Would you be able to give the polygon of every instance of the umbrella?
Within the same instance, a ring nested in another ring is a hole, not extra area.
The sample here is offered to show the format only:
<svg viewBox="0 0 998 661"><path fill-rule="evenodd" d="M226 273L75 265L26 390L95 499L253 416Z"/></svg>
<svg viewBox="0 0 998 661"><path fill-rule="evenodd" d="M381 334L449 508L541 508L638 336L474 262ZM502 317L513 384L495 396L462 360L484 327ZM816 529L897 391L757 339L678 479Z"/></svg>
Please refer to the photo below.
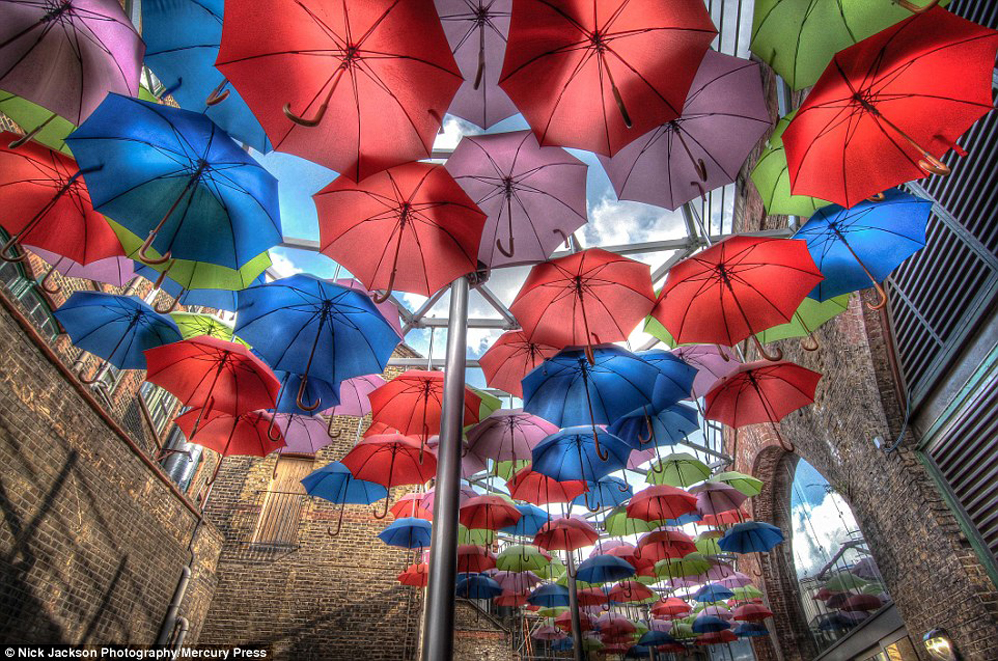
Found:
<svg viewBox="0 0 998 661"><path fill-rule="evenodd" d="M80 264L88 264L95 261L124 254L117 238L105 219L94 210L88 189L81 175L91 174L92 170L79 168L71 158L32 142L13 150L7 144L18 135L4 131L0 136L0 205L4 210L1 224L10 236L0 249L0 257L5 261L24 261L26 254L16 255L15 244L24 243L43 248Z"/></svg>
<svg viewBox="0 0 998 661"><path fill-rule="evenodd" d="M697 550L691 538L679 530L664 529L656 530L642 536L637 545L636 550L637 557L643 562L654 564L666 558L681 558Z"/></svg>
<svg viewBox="0 0 998 661"><path fill-rule="evenodd" d="M490 599L498 597L502 594L502 588L493 580L487 576L478 574L468 574L459 577L456 584L456 596L468 599Z"/></svg>
<svg viewBox="0 0 998 661"><path fill-rule="evenodd" d="M705 586L693 594L693 599L699 602L718 602L726 600L734 596L733 592L724 586L712 583ZM716 616L718 613L708 613ZM730 619L730 613L727 618Z"/></svg>
<svg viewBox="0 0 998 661"><path fill-rule="evenodd" d="M409 549L422 549L430 546L432 525L428 520L407 517L398 519L389 524L382 532L378 533L378 537L388 545Z"/></svg>
<svg viewBox="0 0 998 661"><path fill-rule="evenodd" d="M511 497L516 500L520 500L537 505L543 505L551 503L568 503L586 490L587 484L583 479L576 479L560 481L527 467L518 471L507 484Z"/></svg>
<svg viewBox="0 0 998 661"><path fill-rule="evenodd" d="M324 422L319 418L306 415L298 415L286 413L277 413L273 416L275 428L279 429L286 443L286 447L281 453L313 455L331 443L333 439L328 436Z"/></svg>
<svg viewBox="0 0 998 661"><path fill-rule="evenodd" d="M734 629L733 632L737 637L760 637L769 635L769 631L762 623L756 623L744 622Z"/></svg>
<svg viewBox="0 0 998 661"><path fill-rule="evenodd" d="M464 137L447 161L446 168L487 217L477 258L489 268L539 262L547 259L558 245L587 221L586 198L587 165L561 148L540 146L531 131Z"/></svg>
<svg viewBox="0 0 998 661"><path fill-rule="evenodd" d="M704 396L718 380L736 370L741 365L734 351L728 348L710 344L695 344L676 348L672 352L685 362L697 369L697 374L694 380L692 392L694 400Z"/></svg>
<svg viewBox="0 0 998 661"><path fill-rule="evenodd" d="M520 572L531 571L536 573L546 568L551 562L551 556L535 546L529 545L509 545L498 554L496 560L496 567L501 571Z"/></svg>
<svg viewBox="0 0 998 661"><path fill-rule="evenodd" d="M599 536L598 532L587 522L581 518L559 517L544 525L535 537L534 541L536 545L549 551L563 550L572 551L594 544Z"/></svg>
<svg viewBox="0 0 998 661"><path fill-rule="evenodd" d="M848 309L850 294L843 294L820 303L810 296L805 298L789 323L778 325L756 334L761 344L766 344L783 339L796 338L810 338L810 342L801 341L801 347L807 351L815 351L820 348L817 339L810 336L815 330ZM827 280L818 285L819 290L824 286Z"/></svg>
<svg viewBox="0 0 998 661"><path fill-rule="evenodd" d="M735 572L730 576L722 579L717 583L734 590L747 587L751 587L752 580L746 575L740 572ZM718 555L722 552L718 546L714 552L710 553L703 553L706 555ZM724 534L719 531L713 531L718 537ZM736 591L735 599L737 600L738 594ZM716 544L716 540L711 538L712 541ZM698 537L698 546L700 541Z"/></svg>
<svg viewBox="0 0 998 661"><path fill-rule="evenodd" d="M46 284L56 270L66 278L74 278L108 284L117 287L123 287L135 276L134 262L127 258L116 256L101 258L84 265L63 256L33 245L24 245L25 248L46 262L52 265L48 272L39 281L39 287L52 294L56 294L60 290L48 287Z"/></svg>
<svg viewBox="0 0 998 661"><path fill-rule="evenodd" d="M629 535L652 531L657 528L660 522L656 521L651 522L636 518L629 517L625 506L619 506L606 515L604 522L604 527L605 531L608 535L621 537Z"/></svg>
<svg viewBox="0 0 998 661"><path fill-rule="evenodd" d="M530 636L538 640L557 640L566 638L567 634L563 631L552 626L542 626L533 631Z"/></svg>
<svg viewBox="0 0 998 661"><path fill-rule="evenodd" d="M91 114L110 91L135 97L139 92L139 80L145 47L136 29L117 0L77 0L56 3L31 0L12 0L4 3L4 20L0 30L0 88L29 100L78 125Z"/></svg>
<svg viewBox="0 0 998 661"><path fill-rule="evenodd" d="M111 94L80 128L66 139L83 170L93 170L85 175L95 209L110 216L135 235L147 235L137 257L148 264L165 264L172 258L209 262L237 270L283 240L277 194L277 180L209 119L197 113ZM158 257L151 256L150 249L156 250Z"/></svg>
<svg viewBox="0 0 998 661"><path fill-rule="evenodd" d="M804 217L809 217L822 207L827 206L830 202L809 196L792 194L788 165L782 135L796 114L796 109L779 120L765 144L751 173L751 179L759 193L766 211L769 215L790 215Z"/></svg>
<svg viewBox="0 0 998 661"><path fill-rule="evenodd" d="M947 150L963 151L955 141L992 108L992 74L998 43L998 32L963 19L937 6L880 32L838 53L808 95L783 135L793 193L817 196L848 208L891 187L930 174L948 175L950 168L939 160Z"/></svg>
<svg viewBox="0 0 998 661"><path fill-rule="evenodd" d="M700 634L720 632L731 628L731 624L723 618L712 615L702 614L693 621L692 628L694 632Z"/></svg>
<svg viewBox="0 0 998 661"><path fill-rule="evenodd" d="M512 502L496 495L483 495L470 498L461 505L459 519L461 524L472 529L482 529L497 530L515 525L522 516Z"/></svg>
<svg viewBox="0 0 998 661"><path fill-rule="evenodd" d="M424 455L420 444L410 438L396 434L387 434L368 437L360 441L341 461L356 478L371 481L389 488L396 486L410 484L424 484L435 476L436 460L432 454ZM375 517L381 519L388 515L389 499L386 499L384 513ZM423 501L426 508L431 507Z"/></svg>
<svg viewBox="0 0 998 661"><path fill-rule="evenodd" d="M613 476L605 476L596 481L588 481L587 486L587 492L579 495L572 501L572 505L582 505L595 512L605 508L617 507L633 496L631 486L624 479Z"/></svg>
<svg viewBox="0 0 998 661"><path fill-rule="evenodd" d="M245 0L227 2L220 50L216 66L234 84L264 128L275 148L309 159L358 181L387 168L427 157L442 119L462 79L432 3L412 0L375 0L343 6L310 0Z"/></svg>
<svg viewBox="0 0 998 661"><path fill-rule="evenodd" d="M478 270L477 258L485 216L442 166L425 163L409 163L379 173L357 184L344 177L337 178L314 196L319 216L320 250L346 268L369 289L384 289L387 293L374 299L383 303L393 290L430 295L458 277Z"/></svg>
<svg viewBox="0 0 998 661"><path fill-rule="evenodd" d="M836 53L909 17L914 13L937 4L946 5L950 1L900 0L874 0L859 3L815 2L808 0L756 0L750 48L762 61L767 62L795 91L813 86Z"/></svg>
<svg viewBox="0 0 998 661"><path fill-rule="evenodd" d="M648 472L646 479L649 484L664 484L669 486L686 488L694 484L707 479L711 476L711 469L696 457L688 453L681 452L669 454L653 464Z"/></svg>
<svg viewBox="0 0 998 661"><path fill-rule="evenodd" d="M296 404L307 411L318 409L322 400L307 405L302 398L309 376L335 384L350 378L383 371L400 338L364 293L338 286L302 273L240 291L236 332L254 346L274 369L289 371L302 376Z"/></svg>
<svg viewBox="0 0 998 661"><path fill-rule="evenodd" d="M554 618L554 625L565 632L570 632L572 628L571 615L570 610L560 614ZM584 612L579 612L580 626L580 630L584 632L595 630L596 618L589 614Z"/></svg>
<svg viewBox="0 0 998 661"><path fill-rule="evenodd" d="M301 480L306 493L341 505L337 528L335 534L329 529L329 535L338 535L341 529L346 504L371 504L383 498L388 498L388 490L381 485L368 481L354 478L347 467L339 462L332 462L311 473Z"/></svg>
<svg viewBox="0 0 998 661"><path fill-rule="evenodd" d="M369 397L370 392L384 385L386 381L380 376L376 374L369 374L355 377L342 381L339 388L339 396L340 402L332 409L331 415L341 416L342 415L362 417L371 412Z"/></svg>
<svg viewBox="0 0 998 661"><path fill-rule="evenodd" d="M602 156L600 160L619 198L652 204L674 210L708 191L733 183L749 153L772 123L763 90L759 64L708 49L702 60L680 116L646 133L623 148L611 158Z"/></svg>
<svg viewBox="0 0 998 661"><path fill-rule="evenodd" d="M218 318L209 314L186 312L171 312L170 316L176 324L183 339L189 339L200 336L206 336L228 341L240 342L245 345L246 343L234 337L232 326Z"/></svg>
<svg viewBox="0 0 998 661"><path fill-rule="evenodd" d="M469 529L458 523L458 544L492 545L498 538L495 531L484 529Z"/></svg>
<svg viewBox="0 0 998 661"><path fill-rule="evenodd" d="M706 481L690 490L696 497L696 505L698 512L702 515L716 515L724 512L739 511L739 507L748 498L744 493L727 484L711 481Z"/></svg>
<svg viewBox="0 0 998 661"><path fill-rule="evenodd" d="M509 308L531 341L560 347L585 345L588 357L592 360L592 345L626 340L631 332L653 307L654 297L648 265L596 248L590 249L535 265Z"/></svg>
<svg viewBox="0 0 998 661"><path fill-rule="evenodd" d="M697 552L691 552L681 558L666 558L656 563L655 568L656 574L661 577L676 578L695 577L709 570L711 566L710 562L701 554Z"/></svg>
<svg viewBox="0 0 998 661"><path fill-rule="evenodd" d="M398 575L397 579L401 584L421 588L426 587L428 583L428 565L424 563L410 565L405 571Z"/></svg>
<svg viewBox="0 0 998 661"><path fill-rule="evenodd" d="M546 437L558 431L556 426L539 417L526 413L521 409L501 409L494 412L468 431L468 452L483 460L491 460L495 462L529 459L534 447Z"/></svg>
<svg viewBox="0 0 998 661"><path fill-rule="evenodd" d="M635 450L639 450L647 444L653 447L677 444L692 433L697 431L700 425L697 410L693 407L680 404L665 407L653 415L646 413L644 408L634 411L619 419L607 428L610 433L616 435Z"/></svg>
<svg viewBox="0 0 998 661"><path fill-rule="evenodd" d="M789 321L804 298L823 278L810 255L804 242L785 239L739 236L734 236L680 262L671 269L658 301L652 313L672 334L678 342L701 342L733 346L744 339L760 331ZM767 357L762 345L756 347Z"/></svg>
<svg viewBox="0 0 998 661"><path fill-rule="evenodd" d="M154 0L142 6L142 37L146 45L145 62L167 90L163 95L170 94L181 108L204 114L235 139L263 153L270 151L271 146L261 126L236 90L228 88L228 81L214 66L221 40L223 21L223 0Z"/></svg>
<svg viewBox="0 0 998 661"><path fill-rule="evenodd" d="M596 555L580 563L576 571L576 578L587 583L606 583L628 578L635 575L635 569L631 564L620 558L610 555Z"/></svg>
<svg viewBox="0 0 998 661"><path fill-rule="evenodd" d="M376 307L382 315L394 329L401 339L404 336L398 304L390 299L380 303L375 303ZM332 281L334 284L364 292L373 299L376 297L375 292L369 291L363 284L352 278L341 278Z"/></svg>
<svg viewBox="0 0 998 661"><path fill-rule="evenodd" d="M837 593L849 591L859 591L866 587L867 583L864 579L847 570L843 570L834 574L830 579L826 581L823 587L833 593ZM766 540L757 540L753 538L750 541L755 545L763 545ZM762 534L772 532L767 529L763 529ZM755 531L749 531L750 533Z"/></svg>
<svg viewBox="0 0 998 661"><path fill-rule="evenodd" d="M469 499L480 495L474 489L469 486L459 486L459 504L463 504ZM422 506L432 511L435 503L435 487L431 487L424 492L422 499Z"/></svg>
<svg viewBox="0 0 998 661"><path fill-rule="evenodd" d="M549 583L542 585L531 592L527 599L528 603L539 606L548 608L561 606L566 608L569 604L569 593L568 589L556 584Z"/></svg>
<svg viewBox="0 0 998 661"><path fill-rule="evenodd" d="M841 609L848 612L863 611L869 612L877 610L883 606L883 602L877 595L863 594L849 596L845 603L842 605Z"/></svg>
<svg viewBox="0 0 998 661"><path fill-rule="evenodd" d="M520 512L521 516L514 525L503 527L500 531L513 535L533 538L544 524L548 521L549 517L548 512L534 505L527 503L523 503L515 505L516 509Z"/></svg>
<svg viewBox="0 0 998 661"><path fill-rule="evenodd" d="M480 573L496 568L496 563L495 556L485 547L480 545L466 544L457 546L457 565L459 573Z"/></svg>
<svg viewBox="0 0 998 661"><path fill-rule="evenodd" d="M503 333L479 359L479 364L485 376L486 382L489 386L502 390L519 397L523 396L521 381L528 373L547 359L558 353L558 349L549 345L537 344L529 340L523 331L508 331Z"/></svg>
<svg viewBox="0 0 998 661"><path fill-rule="evenodd" d="M631 450L629 446L619 439L605 432L598 442L594 431L589 426L576 426L563 429L545 439L534 448L532 458L532 470L559 481L576 480L596 481L617 470L624 468ZM601 448L607 452L605 456L601 454ZM587 506L592 505L587 500Z"/></svg>
<svg viewBox="0 0 998 661"><path fill-rule="evenodd" d="M784 540L784 535L779 528L768 523L756 521L749 521L736 524L726 531L717 543L721 549L728 552L740 553L767 552Z"/></svg>
<svg viewBox="0 0 998 661"><path fill-rule="evenodd" d="M533 573L529 571L521 572L514 572L495 569L489 572L490 577L497 582L504 591L519 593L533 588L540 584L541 580Z"/></svg>
<svg viewBox="0 0 998 661"><path fill-rule="evenodd" d="M542 144L558 144L612 156L625 145L660 124L679 116L698 66L716 33L705 7L697 3L672 3L650 6L611 0L593 3L576 0L559 0L552 2L514 4L500 84L523 114Z"/></svg>
<svg viewBox="0 0 998 661"><path fill-rule="evenodd" d="M6 91L0 91L0 111L20 127L26 127L27 135L15 136L14 142L6 143L16 147L27 143L32 140L53 150L60 151L68 156L73 156L65 143L65 138L75 129L76 125L39 105Z"/></svg>
<svg viewBox="0 0 998 661"><path fill-rule="evenodd" d="M794 236L807 242L808 249L825 278L811 293L810 297L823 301L872 285L880 295L880 301L873 309L883 308L887 301L886 293L880 283L907 258L924 247L926 242L926 227L933 203L892 188L884 193L884 199L879 202L862 202L851 209L829 206L816 213Z"/></svg>
<svg viewBox="0 0 998 661"><path fill-rule="evenodd" d="M748 497L752 497L760 494L762 490L763 482L756 477L735 471L726 471L713 476L713 481L726 484L736 489Z"/></svg>
<svg viewBox="0 0 998 661"><path fill-rule="evenodd" d="M649 486L637 493L627 506L626 510L629 517L641 519L647 521L657 521L667 519L674 519L696 510L697 498L681 489L665 485Z"/></svg>
<svg viewBox="0 0 998 661"><path fill-rule="evenodd" d="M705 397L705 417L737 428L747 425L767 422L771 423L784 449L792 451L793 445L784 443L775 424L791 412L813 403L815 390L821 378L820 374L790 362L758 361L741 365L738 370L717 383Z"/></svg>
<svg viewBox="0 0 998 661"><path fill-rule="evenodd" d="M502 594L495 598L494 602L497 607L516 608L527 606L527 600L528 592L522 592L512 593L504 591Z"/></svg>
<svg viewBox="0 0 998 661"><path fill-rule="evenodd" d="M619 583L612 588L608 594L610 601L617 603L627 603L640 602L654 597L654 593L648 588L637 581L627 580Z"/></svg>
<svg viewBox="0 0 998 661"><path fill-rule="evenodd" d="M771 610L760 604L747 603L737 607L732 614L733 619L746 622L760 622L774 615Z"/></svg>
<svg viewBox="0 0 998 661"><path fill-rule="evenodd" d="M414 517L432 521L433 517L432 510L424 505L423 501L424 493L418 492L412 492L406 494L397 500L390 508L391 513L395 518L408 517Z"/></svg>
<svg viewBox="0 0 998 661"><path fill-rule="evenodd" d="M318 407L310 408L299 405L299 391L301 391L301 402L324 402L326 407L330 407L337 403L339 393L337 388L325 380L313 378L305 379L301 375L289 372L276 371L275 375L280 381L281 386L275 411L300 416L311 416ZM339 433L333 434L327 431L327 435L330 439L338 437Z"/></svg>
<svg viewBox="0 0 998 661"><path fill-rule="evenodd" d="M651 612L657 617L664 617L675 618L682 617L691 612L693 610L686 601L675 597L668 597L652 605Z"/></svg>
<svg viewBox="0 0 998 661"><path fill-rule="evenodd" d="M75 346L102 358L105 362L121 369L141 369L146 367L145 349L180 341L180 332L172 319L156 312L137 297L118 296L104 293L79 291L73 293L66 302L54 312L56 318L69 335ZM84 383L95 383L104 371L103 364L94 379Z"/></svg>

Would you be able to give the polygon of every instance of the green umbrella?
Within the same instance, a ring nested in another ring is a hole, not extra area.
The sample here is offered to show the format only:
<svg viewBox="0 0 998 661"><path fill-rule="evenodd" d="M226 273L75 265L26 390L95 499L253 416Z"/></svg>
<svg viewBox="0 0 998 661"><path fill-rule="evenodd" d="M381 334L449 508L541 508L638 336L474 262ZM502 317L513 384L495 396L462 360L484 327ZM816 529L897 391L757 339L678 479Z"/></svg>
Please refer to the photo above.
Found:
<svg viewBox="0 0 998 661"><path fill-rule="evenodd" d="M250 345L233 334L233 327L213 316L207 314L184 312L172 312L170 315L179 328L182 338L186 340L194 337L203 336L213 337L221 340L238 342L251 349Z"/></svg>
<svg viewBox="0 0 998 661"><path fill-rule="evenodd" d="M646 483L658 485L664 484L669 486L685 488L710 477L712 471L708 466L691 454L683 452L668 454L660 460L652 464L646 476Z"/></svg>
<svg viewBox="0 0 998 661"><path fill-rule="evenodd" d="M516 461L501 461L496 464L496 474L504 480L510 481L515 473L531 464L531 460L518 460Z"/></svg>
<svg viewBox="0 0 998 661"><path fill-rule="evenodd" d="M733 588L732 591L734 595L732 598L736 601L748 601L759 598L763 596L762 592L756 587L752 585L748 585L741 587Z"/></svg>
<svg viewBox="0 0 998 661"><path fill-rule="evenodd" d="M538 577L544 579L554 580L565 574L565 567L561 560L555 557L544 567L537 570L533 570Z"/></svg>
<svg viewBox="0 0 998 661"><path fill-rule="evenodd" d="M582 638L582 648L586 650L591 651L599 650L603 649L604 645L601 641L595 638L587 637Z"/></svg>
<svg viewBox="0 0 998 661"><path fill-rule="evenodd" d="M718 545L717 540L720 536L719 531L705 531L696 537L694 541L697 551L703 555L719 555L723 552Z"/></svg>
<svg viewBox="0 0 998 661"><path fill-rule="evenodd" d="M819 327L845 311L848 307L851 294L847 293L822 302L817 301L809 297L805 298L793 316L791 322L768 329L757 334L759 341L764 344L784 339L808 337ZM802 345L806 350L813 351L818 348L817 341L812 338L811 343Z"/></svg>
<svg viewBox="0 0 998 661"><path fill-rule="evenodd" d="M676 348L677 344L671 334L662 323L652 316L645 317L643 330L657 339L669 348Z"/></svg>
<svg viewBox="0 0 998 661"><path fill-rule="evenodd" d="M692 630L692 624L684 621L674 620L673 625L669 633L673 638L680 639L689 639L696 638L697 634Z"/></svg>
<svg viewBox="0 0 998 661"><path fill-rule="evenodd" d="M868 584L865 580L848 571L843 571L838 573L829 580L825 582L824 587L829 591L834 593L855 590L861 590Z"/></svg>
<svg viewBox="0 0 998 661"><path fill-rule="evenodd" d="M499 570L515 572L532 571L538 574L547 568L552 561L545 557L537 547L532 545L510 545L497 555L496 565Z"/></svg>
<svg viewBox="0 0 998 661"><path fill-rule="evenodd" d="M549 617L553 618L568 610L568 607L562 606L553 607L541 608L535 612L539 617Z"/></svg>
<svg viewBox="0 0 998 661"><path fill-rule="evenodd" d="M863 587L862 592L869 595L878 595L884 592L886 592L886 588L879 582L874 581L869 583Z"/></svg>
<svg viewBox="0 0 998 661"><path fill-rule="evenodd" d="M908 3L914 8L928 4L928 0L756 0L755 5L750 50L774 68L794 90L799 90L813 85L837 52L911 16L913 12L901 6ZM944 0L938 4L946 5L950 0Z"/></svg>
<svg viewBox="0 0 998 661"><path fill-rule="evenodd" d="M621 537L627 535L637 534L654 530L664 523L663 521L653 521L651 522L627 517L626 508L623 504L613 509L604 521L605 530L608 535Z"/></svg>
<svg viewBox="0 0 998 661"><path fill-rule="evenodd" d="M458 530L458 544L467 544L479 546L486 546L491 544L496 539L497 535L495 531L487 529L469 529L459 523Z"/></svg>
<svg viewBox="0 0 998 661"><path fill-rule="evenodd" d="M752 497L760 494L763 486L763 481L749 475L736 471L728 471L717 474L713 477L713 481L724 483L734 488L748 497Z"/></svg>
<svg viewBox="0 0 998 661"><path fill-rule="evenodd" d="M791 215L809 218L815 211L831 203L808 196L791 194L787 160L782 140L782 134L795 115L795 111L780 119L765 145L751 174L751 178L761 197L767 212L774 215Z"/></svg>
<svg viewBox="0 0 998 661"><path fill-rule="evenodd" d="M644 585L649 586L653 585L661 581L660 577L655 576L651 576L643 575L639 574L632 579ZM656 596L655 600L659 599Z"/></svg>
<svg viewBox="0 0 998 661"><path fill-rule="evenodd" d="M726 610L727 606L724 601L717 601L715 602L697 602L693 609L693 613L699 613L703 611L708 607L725 608Z"/></svg>
<svg viewBox="0 0 998 661"><path fill-rule="evenodd" d="M592 583L576 579L576 585L578 589L598 587L602 584L598 583ZM568 586L568 577L567 572L557 578L554 582L559 585L566 587Z"/></svg>
<svg viewBox="0 0 998 661"><path fill-rule="evenodd" d="M697 576L709 570L712 564L699 552L692 552L681 558L666 558L657 562L654 568L657 575L663 578L675 578Z"/></svg>

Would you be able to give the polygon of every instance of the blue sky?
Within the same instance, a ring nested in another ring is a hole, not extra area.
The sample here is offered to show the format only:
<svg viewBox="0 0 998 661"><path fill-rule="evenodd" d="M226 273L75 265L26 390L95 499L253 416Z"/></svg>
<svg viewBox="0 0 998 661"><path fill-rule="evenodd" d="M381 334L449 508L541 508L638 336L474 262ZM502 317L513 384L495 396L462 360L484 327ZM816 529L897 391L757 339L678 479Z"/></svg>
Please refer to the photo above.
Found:
<svg viewBox="0 0 998 661"><path fill-rule="evenodd" d="M858 527L849 505L838 494L827 490L829 483L816 469L802 459L797 466L791 493L792 546L798 577L813 576L832 558L842 543L852 538ZM849 560L854 557L850 551Z"/></svg>

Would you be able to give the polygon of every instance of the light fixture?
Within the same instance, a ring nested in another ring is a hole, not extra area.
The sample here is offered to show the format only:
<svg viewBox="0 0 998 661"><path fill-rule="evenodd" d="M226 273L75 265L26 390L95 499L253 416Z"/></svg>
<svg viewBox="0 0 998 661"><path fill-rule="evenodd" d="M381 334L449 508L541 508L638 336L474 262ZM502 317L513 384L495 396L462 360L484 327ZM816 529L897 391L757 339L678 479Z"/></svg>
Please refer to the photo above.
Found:
<svg viewBox="0 0 998 661"><path fill-rule="evenodd" d="M939 628L934 628L924 635L923 640L925 647L931 658L943 661L958 661L959 657L956 651L955 645L945 629Z"/></svg>

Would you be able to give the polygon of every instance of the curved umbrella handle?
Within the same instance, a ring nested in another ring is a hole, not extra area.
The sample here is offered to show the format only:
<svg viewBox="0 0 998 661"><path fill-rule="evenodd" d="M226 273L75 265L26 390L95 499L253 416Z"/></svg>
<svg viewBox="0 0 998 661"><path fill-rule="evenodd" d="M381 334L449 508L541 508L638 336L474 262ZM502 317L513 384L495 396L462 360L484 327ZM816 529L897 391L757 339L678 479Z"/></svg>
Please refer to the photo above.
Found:
<svg viewBox="0 0 998 661"><path fill-rule="evenodd" d="M758 352L767 360L771 362L777 362L783 359L783 351L777 347L775 355L768 353L765 348L759 340L757 335L753 334L752 337Z"/></svg>
<svg viewBox="0 0 998 661"><path fill-rule="evenodd" d="M308 379L308 374L302 375L300 384L296 398L296 405L301 409L307 412L310 412L318 409L321 404L321 397L317 398L316 402L311 406L306 405L303 400Z"/></svg>
<svg viewBox="0 0 998 661"><path fill-rule="evenodd" d="M876 194L868 197L867 201L874 203L878 203L884 201L886 198L884 192L880 192Z"/></svg>
<svg viewBox="0 0 998 661"><path fill-rule="evenodd" d="M650 417L646 414L644 418L648 435L649 436L645 437L641 436L640 431L638 434L638 439L641 444L647 443L653 440L654 436L653 428Z"/></svg>
<svg viewBox="0 0 998 661"><path fill-rule="evenodd" d="M372 512L374 518L381 520L387 517L389 511L390 497L386 495L385 499L385 505L383 513L379 515L376 509Z"/></svg>
<svg viewBox="0 0 998 661"><path fill-rule="evenodd" d="M56 113L52 113L49 117L26 134L13 141L8 144L8 148L12 150L16 150L25 144L40 132L48 124L56 117Z"/></svg>
<svg viewBox="0 0 998 661"><path fill-rule="evenodd" d="M940 0L931 0L928 4L921 6L915 4L909 0L893 0L896 4L916 15L924 13L938 5Z"/></svg>
<svg viewBox="0 0 998 661"><path fill-rule="evenodd" d="M327 433L328 437L334 440L340 438L342 434L342 430L333 431L333 421L336 416L331 414L329 417L327 428Z"/></svg>
<svg viewBox="0 0 998 661"><path fill-rule="evenodd" d="M49 294L54 295L60 293L60 288L57 286L51 287L47 286L56 271L56 264L52 264L46 274L40 281L36 282L40 289Z"/></svg>
<svg viewBox="0 0 998 661"><path fill-rule="evenodd" d="M497 248L502 254L508 258L512 258L514 254L515 248L514 243L514 239L511 234L509 238L509 250L507 251L502 244L501 239L496 238L496 244Z"/></svg>
<svg viewBox="0 0 998 661"><path fill-rule="evenodd" d="M396 250L395 260L386 290L383 294L374 293L372 296L373 301L377 304L382 304L388 301L392 294L397 271L397 264L398 254Z"/></svg>
<svg viewBox="0 0 998 661"><path fill-rule="evenodd" d="M553 229L553 233L559 234L562 238L564 242L566 249L571 249L571 243L568 235L563 231L559 229Z"/></svg>
<svg viewBox="0 0 998 661"><path fill-rule="evenodd" d="M228 98L230 94L229 90L222 91L229 82L226 77L209 95L205 100L205 106L212 107L222 102Z"/></svg>
<svg viewBox="0 0 998 661"><path fill-rule="evenodd" d="M609 457L609 452L604 454L601 446L599 440L596 425L593 420L592 425L594 437L594 447L599 458L603 461L608 461Z"/></svg>
<svg viewBox="0 0 998 661"><path fill-rule="evenodd" d="M623 488L618 487L618 490L622 493L628 493L629 487L626 482L625 478Z"/></svg>
<svg viewBox="0 0 998 661"><path fill-rule="evenodd" d="M946 177L951 174L951 168L934 157L927 153L923 153L924 158L918 161L918 167L927 173Z"/></svg>
<svg viewBox="0 0 998 661"><path fill-rule="evenodd" d="M4 243L0 250L0 259L9 263L22 262L26 260L29 254L22 249L18 254L19 242L19 235L14 235Z"/></svg>
<svg viewBox="0 0 998 661"><path fill-rule="evenodd" d="M595 508L591 507L589 503L588 492L587 492L584 498L585 505L587 510L592 513L596 513L600 512L602 508L602 504L598 502Z"/></svg>
<svg viewBox="0 0 998 661"><path fill-rule="evenodd" d="M310 118L304 118L294 113L291 109L290 103L285 103L283 107L283 111L286 117L294 123L300 126L309 128L317 126L323 119L328 107L328 96L327 99L319 108L315 115Z"/></svg>
<svg viewBox="0 0 998 661"><path fill-rule="evenodd" d="M816 337L812 334L810 334L801 340L801 345L802 349L808 352L812 352L820 350L820 344Z"/></svg>
<svg viewBox="0 0 998 661"><path fill-rule="evenodd" d="M155 311L161 314L167 314L174 311L179 307L180 303L180 299L183 294L183 290L181 294L174 298L171 304L164 309L159 304L154 307Z"/></svg>
<svg viewBox="0 0 998 661"><path fill-rule="evenodd" d="M339 513L337 528L334 534L331 527L327 529L327 534L331 537L335 537L339 535L342 527L343 520L345 508L345 502L341 504L340 515Z"/></svg>
<svg viewBox="0 0 998 661"><path fill-rule="evenodd" d="M795 445L791 442L785 440L779 430L774 421L771 424L780 446L785 452L790 453L795 453Z"/></svg>
<svg viewBox="0 0 998 661"><path fill-rule="evenodd" d="M280 431L278 428L278 435L279 436L275 437L272 432L275 427L276 419L276 413L270 417L271 419L267 429L267 436L269 440L276 443L282 440L280 435ZM275 474L276 472L276 462L275 464Z"/></svg>
<svg viewBox="0 0 998 661"><path fill-rule="evenodd" d="M591 344L587 343L584 349L584 353L587 360L590 365L595 365L595 358Z"/></svg>
<svg viewBox="0 0 998 661"><path fill-rule="evenodd" d="M94 373L93 378L88 378L84 377L82 371L77 374L78 377L81 382L86 385L93 385L99 382L103 374L104 369L108 362L106 358Z"/></svg>
<svg viewBox="0 0 998 661"><path fill-rule="evenodd" d="M147 238L143 243L137 254L139 260L148 265L157 265L165 263L170 260L172 255L169 251L160 258L155 258L149 255L148 253L157 234L157 229L149 233Z"/></svg>

